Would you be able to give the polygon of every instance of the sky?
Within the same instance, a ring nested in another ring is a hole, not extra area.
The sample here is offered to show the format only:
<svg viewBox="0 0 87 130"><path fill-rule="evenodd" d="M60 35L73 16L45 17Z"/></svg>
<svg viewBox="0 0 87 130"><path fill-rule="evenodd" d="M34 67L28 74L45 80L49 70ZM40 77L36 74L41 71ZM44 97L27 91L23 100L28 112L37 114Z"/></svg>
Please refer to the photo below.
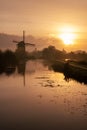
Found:
<svg viewBox="0 0 87 130"><path fill-rule="evenodd" d="M37 36L51 36L61 32L61 28L65 26L69 26L73 28L74 28L74 32L79 34L82 38L86 39L87 35L87 0L0 0L0 33L4 33L21 35L22 30L26 30L27 34L29 34Z"/></svg>

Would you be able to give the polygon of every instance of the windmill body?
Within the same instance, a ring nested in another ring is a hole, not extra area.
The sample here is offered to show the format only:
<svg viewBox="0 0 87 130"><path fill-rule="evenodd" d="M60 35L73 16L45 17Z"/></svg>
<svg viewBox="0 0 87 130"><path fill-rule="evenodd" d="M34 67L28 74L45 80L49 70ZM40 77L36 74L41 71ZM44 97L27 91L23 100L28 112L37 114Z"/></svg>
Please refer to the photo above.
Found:
<svg viewBox="0 0 87 130"><path fill-rule="evenodd" d="M17 50L16 51L25 53L25 43L22 41L20 41L17 45Z"/></svg>
<svg viewBox="0 0 87 130"><path fill-rule="evenodd" d="M23 40L21 41L12 41L15 42L17 44L17 48L16 51L17 55L23 58L23 56L24 58L26 53L25 48L27 46L33 46L34 48L35 44L27 43L25 43L25 31L23 31Z"/></svg>

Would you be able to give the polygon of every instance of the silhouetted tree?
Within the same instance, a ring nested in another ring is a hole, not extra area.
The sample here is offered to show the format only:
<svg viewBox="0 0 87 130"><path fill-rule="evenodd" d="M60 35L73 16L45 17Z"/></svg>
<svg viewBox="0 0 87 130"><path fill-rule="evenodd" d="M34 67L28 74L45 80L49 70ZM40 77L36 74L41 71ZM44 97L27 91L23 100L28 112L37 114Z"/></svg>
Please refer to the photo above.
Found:
<svg viewBox="0 0 87 130"><path fill-rule="evenodd" d="M65 52L58 50L53 46L49 46L48 48L45 48L42 50L43 58L49 60L56 61L54 60L59 60L60 58L60 60L65 58Z"/></svg>
<svg viewBox="0 0 87 130"><path fill-rule="evenodd" d="M16 58L15 53L9 50L6 50L4 53L4 59L5 65L10 66L11 65L15 66L16 64Z"/></svg>

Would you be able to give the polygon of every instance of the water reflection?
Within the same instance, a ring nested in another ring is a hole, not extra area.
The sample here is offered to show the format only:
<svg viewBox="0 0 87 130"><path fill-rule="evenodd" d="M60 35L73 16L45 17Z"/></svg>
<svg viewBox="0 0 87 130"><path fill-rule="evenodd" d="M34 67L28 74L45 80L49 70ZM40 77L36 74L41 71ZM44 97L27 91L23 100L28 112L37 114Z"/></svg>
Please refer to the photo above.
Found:
<svg viewBox="0 0 87 130"><path fill-rule="evenodd" d="M18 62L17 67L17 69L18 73L22 75L23 77L23 82L25 87L25 75L26 65L26 61L20 61L22 62Z"/></svg>
<svg viewBox="0 0 87 130"><path fill-rule="evenodd" d="M25 76L28 71L29 74L34 74L36 70L36 65L38 70L39 69L40 72L39 66L37 65L37 61L39 61L39 60L32 60L34 61L30 60L28 63L26 60L18 60L17 62L14 56L9 60L5 61L4 62L0 64L0 74L3 74L4 73L9 76L13 74L17 71L17 73L23 76L23 83L25 87ZM72 71L72 74L69 70L69 66L65 65L64 68L64 69L59 66L57 66L57 72L61 72L60 73L62 72L64 75L64 79L67 83L68 82L72 80L75 80L81 83L83 83L87 84L87 80L85 76L85 78L73 73ZM42 86L47 87L47 86L52 87L56 86L53 84L55 84L54 82L49 80L49 77L45 76L46 77L35 77L38 79L47 79L46 83L47 81L47 83L42 85ZM46 67L50 70L52 69L56 72L54 68L51 68L50 64L42 60L41 59L40 61L43 65L45 69ZM26 71L26 63L28 67L28 69L26 73ZM60 86L59 83L58 86ZM13 57L13 62L12 60Z"/></svg>
<svg viewBox="0 0 87 130"><path fill-rule="evenodd" d="M16 68L15 73L11 74L10 76L2 75L0 77L0 129L3 130L11 129L12 130L29 130L27 129L32 130L38 129L39 130L43 129L48 130L66 130L64 129L71 130L69 129L76 130L86 130L87 128L87 86L83 84L78 83L73 80L68 81L67 83L64 79L64 75L61 73L57 73L53 71L48 69L49 67L40 60L32 61L29 60L28 62L20 62L16 64ZM24 75L26 75L26 87L24 87L24 85L19 81L23 80Z"/></svg>
<svg viewBox="0 0 87 130"><path fill-rule="evenodd" d="M24 84L25 86L25 78L26 64L27 60L26 62L26 57L25 59L17 58L14 53L9 50L5 51L7 52L1 53L0 51L0 74L3 74L4 73L9 76L14 73L15 73L16 70L19 71L17 72L23 76ZM86 70L82 69L84 70L79 69L73 66L71 67L68 62L64 65L65 64L61 62L61 61L56 64L53 66L52 67L49 62L48 64L45 60L43 63L44 67L47 67L47 65L50 71L51 67L54 71L61 72L64 74L65 78L64 77L65 81L69 82L72 78L73 81L73 79L81 83L87 84L87 68ZM29 73L33 74L31 73L35 73L35 68L34 70L30 69L29 72ZM51 84L53 83L49 83L50 88L51 87L53 87L55 86ZM34 65L32 66L32 64L28 66L31 68L30 66L31 66L33 67ZM36 61L35 64L37 63Z"/></svg>

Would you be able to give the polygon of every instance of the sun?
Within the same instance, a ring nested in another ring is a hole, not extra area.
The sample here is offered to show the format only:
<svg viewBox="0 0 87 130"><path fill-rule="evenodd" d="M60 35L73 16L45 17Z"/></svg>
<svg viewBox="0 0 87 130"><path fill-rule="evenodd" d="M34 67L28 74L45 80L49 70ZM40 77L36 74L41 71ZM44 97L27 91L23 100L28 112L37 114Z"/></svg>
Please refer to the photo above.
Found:
<svg viewBox="0 0 87 130"><path fill-rule="evenodd" d="M74 44L75 36L75 34L71 33L61 33L59 36L59 37L64 43L65 44L67 45Z"/></svg>
<svg viewBox="0 0 87 130"><path fill-rule="evenodd" d="M69 27L66 27L62 28L58 36L63 42L65 45L70 45L74 44L75 38L76 40L76 35L73 28Z"/></svg>

